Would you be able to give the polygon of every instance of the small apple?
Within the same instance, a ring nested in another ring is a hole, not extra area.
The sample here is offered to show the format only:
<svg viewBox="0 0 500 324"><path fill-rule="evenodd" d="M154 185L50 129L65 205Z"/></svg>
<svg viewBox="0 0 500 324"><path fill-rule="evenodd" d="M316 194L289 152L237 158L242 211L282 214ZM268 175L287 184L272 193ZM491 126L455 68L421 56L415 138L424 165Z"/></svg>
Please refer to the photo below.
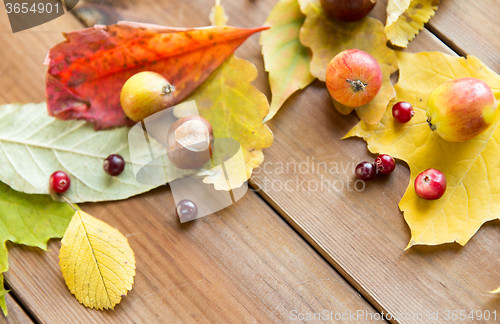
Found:
<svg viewBox="0 0 500 324"><path fill-rule="evenodd" d="M342 52L335 56L328 65L326 73L326 85L333 99L346 106L351 107L358 107L368 103L378 94L382 85L382 73L378 62L370 55L363 51L355 49L351 49Z"/></svg>
<svg viewBox="0 0 500 324"><path fill-rule="evenodd" d="M497 109L498 103L491 89L484 81L474 78L461 78L448 81L437 87L431 94L427 103L427 120L431 129L439 135L445 140L451 142L463 142L471 139L482 133L494 123L497 115Z"/></svg>
<svg viewBox="0 0 500 324"><path fill-rule="evenodd" d="M441 198L444 194L446 190L447 185L447 181L445 175L440 171L436 169L430 169L425 170L416 177L414 185L416 194L421 198L428 200L435 200Z"/></svg>
<svg viewBox="0 0 500 324"><path fill-rule="evenodd" d="M323 9L327 14L333 18L343 21L348 22L353 22L361 19L367 15L373 8L378 0L321 0L321 4Z"/></svg>
<svg viewBox="0 0 500 324"><path fill-rule="evenodd" d="M170 107L174 104L174 98L173 94L175 87L168 82L160 73L146 71L135 74L127 80L122 88L120 95L120 102L123 110L130 119L137 122L153 114Z"/></svg>
<svg viewBox="0 0 500 324"><path fill-rule="evenodd" d="M213 129L211 125L205 118L198 116L188 116L180 119L173 123L168 132L167 137L167 154L171 163L178 168L183 169L195 169L200 167L208 161L209 161L212 155L214 137L213 133Z"/></svg>

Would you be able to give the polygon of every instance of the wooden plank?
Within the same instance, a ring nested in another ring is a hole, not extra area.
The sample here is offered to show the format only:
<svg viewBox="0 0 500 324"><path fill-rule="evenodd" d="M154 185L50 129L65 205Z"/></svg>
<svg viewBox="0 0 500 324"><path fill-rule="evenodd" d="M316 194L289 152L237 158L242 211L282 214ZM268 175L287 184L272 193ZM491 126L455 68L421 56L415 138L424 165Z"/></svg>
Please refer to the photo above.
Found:
<svg viewBox="0 0 500 324"><path fill-rule="evenodd" d="M186 224L180 224L175 214L173 201L169 188L163 187L146 194L122 202L83 204L83 209L117 228L128 238L137 258L137 272L133 289L113 311L97 311L88 309L79 304L66 287L58 265L59 240L52 240L46 252L36 248L9 244L9 270L4 276L23 304L39 323L289 323L292 310L305 314L330 310L342 315L359 310L372 317L377 312L256 194L251 191L238 203L214 215ZM10 35L6 32L0 36L9 46L0 49L2 60L11 64L0 69L0 85L11 90L0 99L0 104L12 101L33 102L43 101L43 76L46 68L41 64L48 49L62 39L59 32L82 27L70 14L44 27L45 32L39 32L35 29L23 34ZM29 76L34 79L28 88L25 84ZM28 76L21 84L18 79L24 75Z"/></svg>
<svg viewBox="0 0 500 324"><path fill-rule="evenodd" d="M0 64L2 91L0 91L0 100L4 103L8 103L17 102L26 103L32 100L42 101L44 99L45 87L45 75L47 68L43 63L47 53L48 49L56 43L64 40L62 32L69 29L74 29L81 28L81 24L69 15L62 16L50 22L37 27L13 34L10 27L8 17L4 6L0 6L0 36L2 40L2 57Z"/></svg>
<svg viewBox="0 0 500 324"><path fill-rule="evenodd" d="M397 206L408 182L409 170L401 164L392 176L368 184L364 192L357 192L351 188L333 192L307 191L307 185L324 183L349 185L353 179L353 168L358 161L374 159L367 151L365 143L360 140L338 141L359 120L354 115L340 116L333 107L323 83L317 82L304 91L292 97L269 125L277 138L272 147L266 150L266 163L252 178L252 183L261 189L260 194L322 254L346 278L371 302L381 311L404 315L393 322L406 323L422 323L417 316L438 312L440 323L454 322L452 318L446 320L446 312L455 310L500 312L500 307L495 298L486 292L500 286L500 274L494 261L500 250L495 240L499 230L494 224L486 224L464 249L454 244L436 247L416 247L404 252L409 236L409 231ZM150 6L148 2L116 10L123 18L155 23L178 25L171 10L161 11L158 7L167 8L171 4L189 10L189 15L197 15L190 7L207 14L212 1L188 1L182 4L166 0ZM237 26L248 27L262 24L275 1L248 2L235 0L222 2L231 17L245 16L235 22ZM409 51L425 51L438 50L453 54L451 50L425 29L409 47ZM237 54L254 62L262 73L263 69L257 37L252 37ZM331 172L317 171L319 162L334 163L340 168ZM372 15L385 21L385 1L380 1ZM255 84L269 94L268 85L262 74ZM282 162L292 164L292 169L282 169ZM292 188L284 186L291 180ZM296 189L292 184L302 184Z"/></svg>
<svg viewBox="0 0 500 324"><path fill-rule="evenodd" d="M10 292L6 296L6 302L8 309L8 316L0 315L0 324L32 324L33 322L29 316L26 313L20 306L12 296Z"/></svg>
<svg viewBox="0 0 500 324"><path fill-rule="evenodd" d="M448 44L458 51L461 55L470 54L474 55L478 57L491 68L498 73L500 72L500 41L499 43L500 33L498 27L498 1L494 0L468 1L466 0L459 0L455 1L442 1L434 18L429 21L429 28Z"/></svg>

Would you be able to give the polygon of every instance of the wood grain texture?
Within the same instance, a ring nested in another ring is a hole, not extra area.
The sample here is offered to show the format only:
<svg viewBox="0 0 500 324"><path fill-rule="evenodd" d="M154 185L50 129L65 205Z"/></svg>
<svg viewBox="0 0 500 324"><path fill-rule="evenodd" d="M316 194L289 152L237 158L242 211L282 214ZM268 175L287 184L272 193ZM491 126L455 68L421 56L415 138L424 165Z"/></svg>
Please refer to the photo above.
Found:
<svg viewBox="0 0 500 324"><path fill-rule="evenodd" d="M358 120L354 115L342 116L336 112L330 102L328 93L322 83L317 82L302 93L292 98L269 125L278 139L270 149L266 150L267 172L264 164L262 174L253 176L253 183L262 188L263 196L312 244L371 302L381 311L397 314L425 314L438 311L441 315L454 309L500 311L500 299L486 292L498 286L500 278L497 255L500 251L498 240L500 229L497 222L486 224L467 246L462 248L454 243L437 247L418 247L404 251L410 236L409 230L397 206L409 182L409 169L400 163L395 173L389 177L378 179L368 184L363 192L353 191L346 186L353 181L353 167L360 161L374 159L366 150L366 145L363 141L355 139L337 142ZM409 51L441 50L450 53L449 49L424 30L410 45ZM309 180L312 186L326 182L332 185L343 184L344 188L327 192L318 190L308 193ZM298 166L306 160L306 173L300 170L281 173L279 161L290 162ZM273 185L286 183L289 179L295 179L294 183L306 183L292 192L277 189ZM324 171L317 172L319 162L334 163L340 167L331 174ZM416 323L423 322L414 318L393 321L403 323ZM378 6L374 15L385 21L385 16ZM458 322L441 316L439 323Z"/></svg>
<svg viewBox="0 0 500 324"><path fill-rule="evenodd" d="M37 27L13 34L10 27L8 17L4 6L0 6L0 37L2 41L0 65L2 91L0 91L0 101L3 103L11 103L15 102L26 103L35 100L39 102L44 100L45 86L45 75L47 68L43 63L49 49L56 43L65 40L61 32L81 28L81 24L70 15L64 15L52 21Z"/></svg>
<svg viewBox="0 0 500 324"><path fill-rule="evenodd" d="M483 0L479 1L457 0L441 0L438 11L428 24L430 29L438 35L441 39L452 47L457 48L461 55L470 54L475 55L496 72L500 74L500 31L498 27L499 3L497 0Z"/></svg>
<svg viewBox="0 0 500 324"><path fill-rule="evenodd" d="M33 321L31 319L20 306L11 295L9 292L6 296L6 302L8 309L8 316L0 315L0 324L33 324Z"/></svg>
<svg viewBox="0 0 500 324"><path fill-rule="evenodd" d="M500 300L486 292L499 286L498 257L500 247L497 243L500 230L496 221L485 225L465 248L452 244L436 247L417 247L404 251L410 236L408 228L397 206L409 180L409 169L400 163L394 175L369 183L361 193L352 188L354 166L360 161L374 159L368 154L364 141L354 139L343 141L338 140L359 120L353 115L341 116L333 107L324 84L316 82L303 92L294 95L269 124L276 137L274 145L265 151L266 162L252 177L253 186L261 188L260 194L322 254L346 278L372 303L381 311L403 317L392 321L399 323L423 323L429 312L440 312L439 323L457 322L452 319L446 320L446 311L460 310L500 312ZM237 0L222 2L234 24L243 27L261 25L275 1L254 1ZM142 5L116 9L122 18L156 23L177 25L171 11L159 11L143 2ZM450 49L425 29L409 46L409 51L429 51L438 50L453 54ZM253 36L237 54L255 63L260 71L264 71L257 38ZM189 13L208 11L212 1L191 1L178 5L198 9ZM379 1L372 15L385 22L385 1ZM255 84L269 96L267 81L259 78ZM175 2L165 0L156 4L166 7ZM330 191L318 189L322 184L335 187ZM321 163L334 163L326 171ZM442 15L446 15L446 7L440 9ZM417 317L412 314L421 314L423 321Z"/></svg>
<svg viewBox="0 0 500 324"><path fill-rule="evenodd" d="M180 224L174 212L174 205L169 188L163 187L146 194L122 202L87 204L81 205L84 210L117 228L127 237L136 256L137 272L133 289L113 311L95 311L83 307L67 290L58 265L59 240L51 241L48 253L35 248L10 245L10 268L5 278L40 323L263 323L288 323L292 309L304 313L331 310L346 312L359 309L375 315L373 308L367 303L277 215L255 193L250 192L238 203L218 213L190 223Z"/></svg>
<svg viewBox="0 0 500 324"><path fill-rule="evenodd" d="M346 186L354 180L353 169L357 162L375 158L367 152L365 142L355 139L337 142L359 120L354 116L340 116L333 107L323 83L317 82L302 93L293 97L270 124L277 140L271 148L265 151L268 173L264 164L262 173L253 176L253 183L261 188L262 195L319 251L371 302L381 311L397 314L425 314L438 311L441 315L454 309L500 311L500 299L486 292L495 288L500 280L498 269L498 255L500 251L498 240L500 229L498 222L491 222L484 226L465 248L452 243L437 247L417 247L404 251L410 236L409 230L397 206L409 182L409 169L400 163L395 173L389 177L378 179L368 184L363 192L357 192ZM408 51L423 51L440 50L451 54L450 50L434 36L425 30L409 46ZM315 190L308 192L309 181L313 187L326 182L331 185L344 184L344 189L335 189L330 192ZM290 162L298 166L306 161L306 172L292 170L282 173L279 161ZM290 179L294 179L294 183L305 182L299 188L290 192L279 190L274 185L286 183ZM334 162L340 169L333 168L333 174L317 170L320 162ZM380 9L385 5L385 1L378 3L373 15L385 22L385 13ZM393 321L403 323L418 323L423 321L412 318ZM440 316L440 323L459 322ZM493 324L494 319L478 321Z"/></svg>

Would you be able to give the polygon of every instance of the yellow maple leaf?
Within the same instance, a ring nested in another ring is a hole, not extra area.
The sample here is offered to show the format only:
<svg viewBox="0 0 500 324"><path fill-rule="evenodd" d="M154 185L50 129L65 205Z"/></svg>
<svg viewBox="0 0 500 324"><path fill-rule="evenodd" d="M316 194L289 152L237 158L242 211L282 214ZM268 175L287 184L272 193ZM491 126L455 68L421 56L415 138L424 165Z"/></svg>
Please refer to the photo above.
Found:
<svg viewBox="0 0 500 324"><path fill-rule="evenodd" d="M382 23L377 19L366 17L356 22L343 22L328 18L321 6L320 0L299 0L301 11L307 16L300 33L300 39L303 45L310 48L313 54L310 66L311 74L320 80L325 81L327 67L332 58L339 53L348 49L360 49L372 55L380 65L383 76L383 82L382 87L376 97L369 103L355 109L359 117L364 121L370 124L375 124L380 121L389 102L396 94L390 80L390 75L398 70L396 52L386 46L387 40ZM334 100L334 107L342 114L350 114L354 108L344 106Z"/></svg>
<svg viewBox="0 0 500 324"><path fill-rule="evenodd" d="M400 79L395 87L397 95L389 105L381 121L376 125L369 125L363 122L358 123L345 137L358 136L366 139L370 152L389 154L408 163L411 173L410 183L399 205L410 228L412 237L408 247L415 245L433 245L456 242L464 246L484 222L499 218L500 213L500 189L498 161L500 154L500 132L498 120L484 133L473 139L462 143L450 143L431 131L426 121L426 103L431 92L439 85L449 80L464 77L474 77L484 80L500 99L500 77L474 56L456 57L437 52L431 52L414 54L398 52L400 67ZM415 195L414 180L418 174L428 168L435 168L447 175L448 187L443 197L433 201L424 200ZM413 119L407 124L399 124L392 118L392 106L398 101L407 101L413 105L416 113Z"/></svg>
<svg viewBox="0 0 500 324"><path fill-rule="evenodd" d="M389 40L395 45L401 47L407 47L408 43L424 28L424 26L435 13L438 8L439 0L389 0L387 7L387 23L386 21L385 31Z"/></svg>
<svg viewBox="0 0 500 324"><path fill-rule="evenodd" d="M124 236L116 229L82 211L76 211L63 237L59 257L62 274L71 293L75 295L78 301L87 307L98 309L113 309L132 287L135 270L135 260L133 252Z"/></svg>

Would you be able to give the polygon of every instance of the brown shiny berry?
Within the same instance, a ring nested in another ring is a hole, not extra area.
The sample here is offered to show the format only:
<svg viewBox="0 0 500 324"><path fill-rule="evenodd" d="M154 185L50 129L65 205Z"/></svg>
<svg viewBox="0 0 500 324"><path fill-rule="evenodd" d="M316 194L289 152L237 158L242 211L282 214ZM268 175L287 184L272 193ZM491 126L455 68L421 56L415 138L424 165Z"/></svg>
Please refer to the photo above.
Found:
<svg viewBox="0 0 500 324"><path fill-rule="evenodd" d="M179 218L180 218L181 222L185 222L193 220L196 218L198 211L196 204L192 201L187 199L183 200L181 200L177 205L176 211Z"/></svg>
<svg viewBox="0 0 500 324"><path fill-rule="evenodd" d="M115 154L109 156L104 160L103 164L103 168L105 172L111 176L116 176L120 175L123 171L125 167L125 161L122 156Z"/></svg>

